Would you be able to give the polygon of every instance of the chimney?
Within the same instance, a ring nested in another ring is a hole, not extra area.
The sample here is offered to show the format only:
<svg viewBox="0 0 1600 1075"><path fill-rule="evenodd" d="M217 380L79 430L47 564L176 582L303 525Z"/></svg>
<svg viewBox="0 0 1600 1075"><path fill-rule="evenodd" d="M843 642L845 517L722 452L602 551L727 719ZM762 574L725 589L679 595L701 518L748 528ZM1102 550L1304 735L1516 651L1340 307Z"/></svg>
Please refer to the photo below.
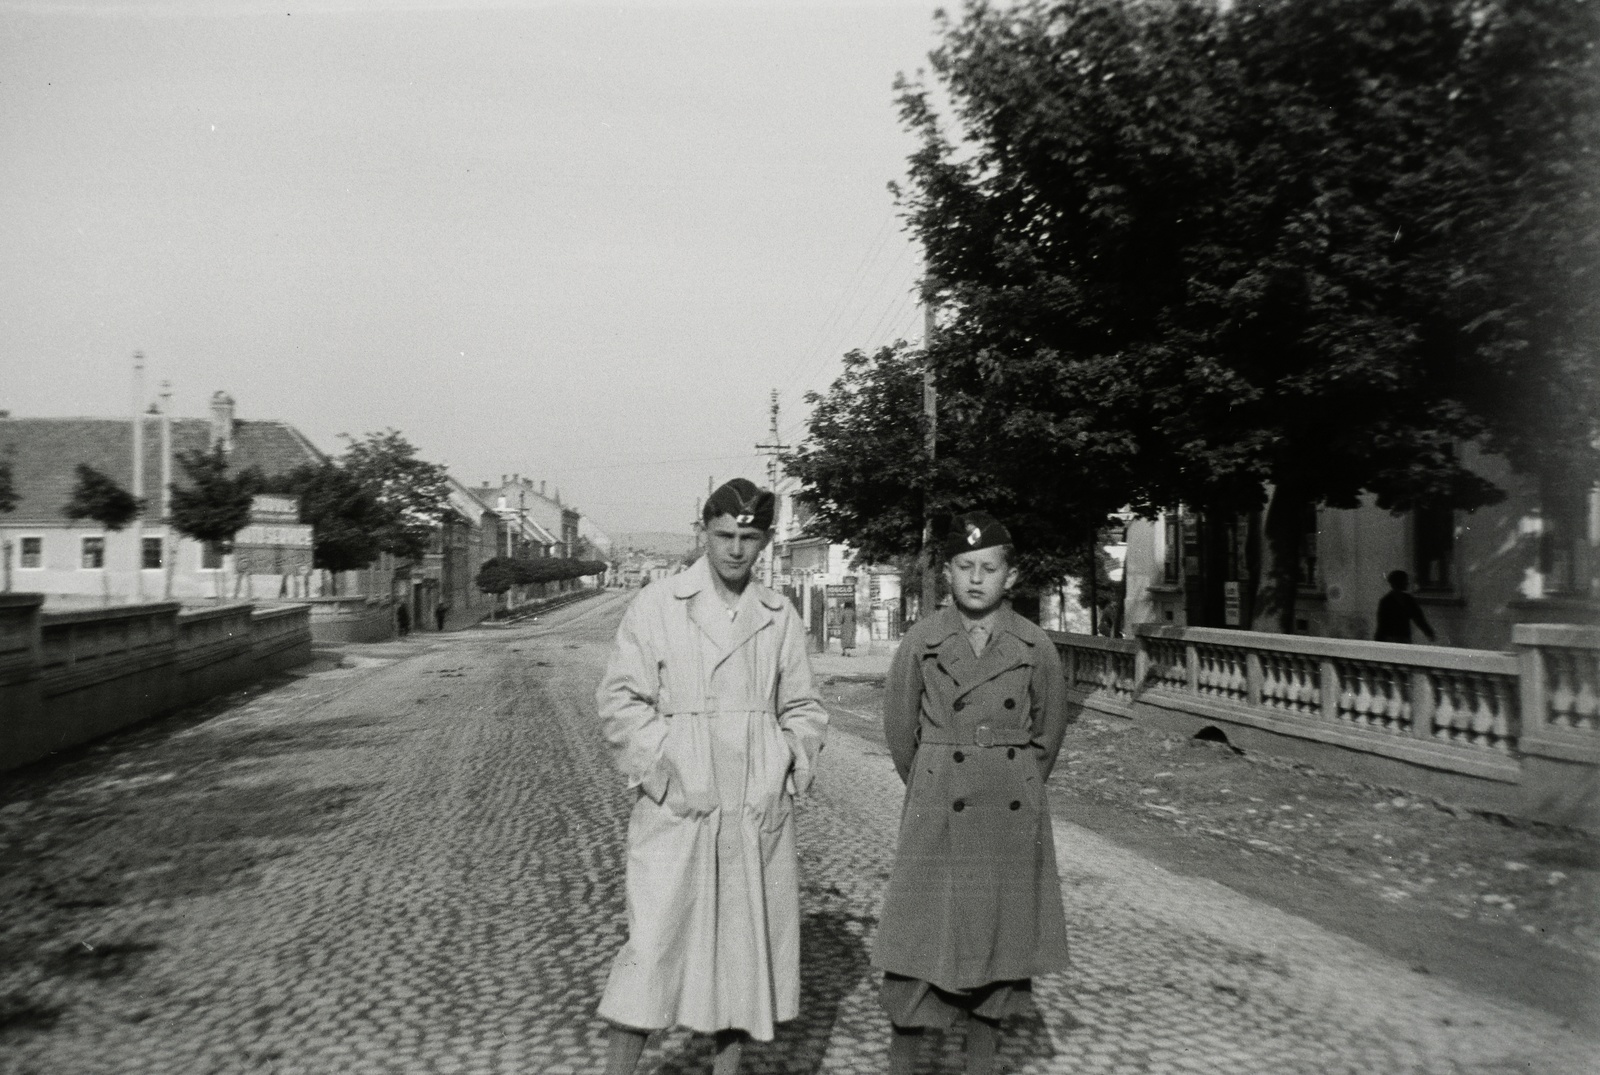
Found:
<svg viewBox="0 0 1600 1075"><path fill-rule="evenodd" d="M540 496L546 496L546 484L545 480L541 480L539 490Z"/></svg>
<svg viewBox="0 0 1600 1075"><path fill-rule="evenodd" d="M226 391L218 390L212 397L210 406L211 416L210 443L213 448L220 444L224 452L231 452L234 444L234 416L235 400Z"/></svg>
<svg viewBox="0 0 1600 1075"><path fill-rule="evenodd" d="M507 482L508 475L503 473L501 476L501 487L506 486Z"/></svg>

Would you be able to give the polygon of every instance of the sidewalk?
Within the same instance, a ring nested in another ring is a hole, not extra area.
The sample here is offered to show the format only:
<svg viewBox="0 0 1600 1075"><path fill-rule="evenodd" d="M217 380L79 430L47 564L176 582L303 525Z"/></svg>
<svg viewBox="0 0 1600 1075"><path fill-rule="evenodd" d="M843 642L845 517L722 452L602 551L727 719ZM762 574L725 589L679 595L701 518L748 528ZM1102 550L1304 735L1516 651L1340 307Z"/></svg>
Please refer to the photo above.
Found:
<svg viewBox="0 0 1600 1075"><path fill-rule="evenodd" d="M814 676L821 681L830 678L878 680L886 676L899 641L874 640L871 650L857 649L847 658L836 651L812 654L810 659Z"/></svg>

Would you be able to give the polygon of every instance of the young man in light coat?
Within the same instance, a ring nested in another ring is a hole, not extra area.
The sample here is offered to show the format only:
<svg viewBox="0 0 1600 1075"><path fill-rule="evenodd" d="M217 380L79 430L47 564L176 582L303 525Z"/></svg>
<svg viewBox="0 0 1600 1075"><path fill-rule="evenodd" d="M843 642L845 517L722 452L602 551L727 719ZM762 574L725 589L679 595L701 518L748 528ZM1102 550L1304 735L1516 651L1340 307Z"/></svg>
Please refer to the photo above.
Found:
<svg viewBox="0 0 1600 1075"><path fill-rule="evenodd" d="M626 890L629 939L614 961L598 1014L611 1023L606 1075L631 1075L650 1031L675 1026L716 1035L715 1075L737 1072L745 1039L772 1040L774 1024L796 1017L799 1003L799 911L792 802L810 783L828 719L814 690L800 617L786 599L750 577L757 558L771 537L774 496L739 478L713 492L702 512L708 551L686 571L646 587L624 616L597 698L607 744L638 795L629 821Z"/></svg>

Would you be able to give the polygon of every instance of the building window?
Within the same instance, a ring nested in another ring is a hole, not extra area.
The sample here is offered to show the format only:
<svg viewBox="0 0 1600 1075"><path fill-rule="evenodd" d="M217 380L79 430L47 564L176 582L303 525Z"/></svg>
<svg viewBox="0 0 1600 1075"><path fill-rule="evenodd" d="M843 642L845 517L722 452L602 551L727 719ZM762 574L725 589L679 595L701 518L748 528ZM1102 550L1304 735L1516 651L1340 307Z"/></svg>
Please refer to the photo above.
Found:
<svg viewBox="0 0 1600 1075"><path fill-rule="evenodd" d="M21 537L19 547L19 567L23 569L39 569L43 568L42 557L42 537Z"/></svg>
<svg viewBox="0 0 1600 1075"><path fill-rule="evenodd" d="M1318 547L1318 534L1319 522L1318 511L1315 505L1308 505L1305 510L1299 554L1299 587L1303 590L1320 590L1322 585Z"/></svg>
<svg viewBox="0 0 1600 1075"><path fill-rule="evenodd" d="M1182 576L1182 539L1183 533L1182 516L1174 510L1163 514L1163 531L1162 582L1170 586L1178 586Z"/></svg>
<svg viewBox="0 0 1600 1075"><path fill-rule="evenodd" d="M221 545L215 542L206 542L202 545L201 556L201 570L220 570L223 565L223 554Z"/></svg>
<svg viewBox="0 0 1600 1075"><path fill-rule="evenodd" d="M142 539L141 558L141 568L148 570L159 569L163 567L163 539L159 537L146 537Z"/></svg>
<svg viewBox="0 0 1600 1075"><path fill-rule="evenodd" d="M1585 497L1574 487L1546 483L1542 491L1539 554L1539 571L1543 578L1543 592L1551 594L1566 594L1579 590L1579 570L1580 546L1584 535Z"/></svg>
<svg viewBox="0 0 1600 1075"><path fill-rule="evenodd" d="M81 554L81 569L103 569L105 556L105 539L101 537L83 537L82 541Z"/></svg>
<svg viewBox="0 0 1600 1075"><path fill-rule="evenodd" d="M1455 534L1453 510L1441 508L1418 508L1413 515L1413 572L1415 585L1419 591L1451 591L1455 585L1453 561Z"/></svg>

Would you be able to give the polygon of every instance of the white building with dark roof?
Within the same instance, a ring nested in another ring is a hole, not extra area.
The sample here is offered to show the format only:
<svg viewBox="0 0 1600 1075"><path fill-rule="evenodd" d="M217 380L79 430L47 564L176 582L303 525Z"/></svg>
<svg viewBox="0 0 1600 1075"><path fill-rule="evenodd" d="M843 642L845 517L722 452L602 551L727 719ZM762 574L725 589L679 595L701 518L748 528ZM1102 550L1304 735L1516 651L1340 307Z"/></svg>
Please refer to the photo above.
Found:
<svg viewBox="0 0 1600 1075"><path fill-rule="evenodd" d="M175 459L184 452L222 444L236 468L255 467L268 477L326 458L303 434L284 421L236 419L233 398L218 391L208 419L142 416L142 484L146 507L138 526L110 533L91 520L72 520L63 513L77 483L76 467L81 463L100 470L130 492L135 488L133 455L134 423L130 418L40 418L0 417L0 456L8 459L17 500L12 512L0 514L0 584L14 591L45 593L54 604L163 599L203 600L234 584L232 558L170 532L166 524L167 486L183 477ZM273 575L270 594L245 581L260 597L276 597L284 581Z"/></svg>

